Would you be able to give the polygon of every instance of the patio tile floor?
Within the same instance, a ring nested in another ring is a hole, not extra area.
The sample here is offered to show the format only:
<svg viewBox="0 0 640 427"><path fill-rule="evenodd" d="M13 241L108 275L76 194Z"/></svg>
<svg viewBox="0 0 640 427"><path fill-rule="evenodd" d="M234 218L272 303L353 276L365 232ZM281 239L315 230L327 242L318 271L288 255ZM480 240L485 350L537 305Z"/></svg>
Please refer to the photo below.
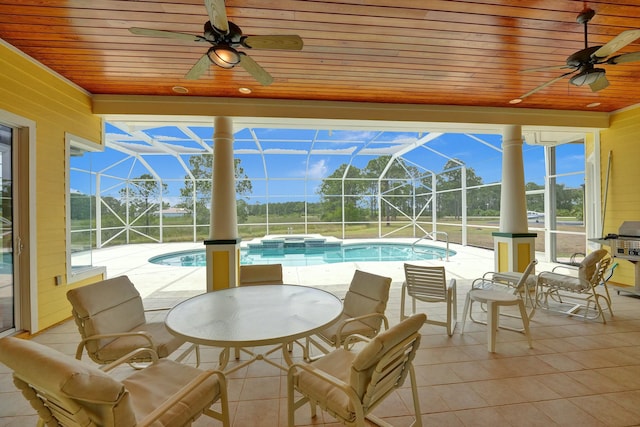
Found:
<svg viewBox="0 0 640 427"><path fill-rule="evenodd" d="M459 324L453 337L448 337L443 327L424 325L421 347L414 361L418 382L423 425L443 426L640 426L640 298L612 293L614 318L608 315L606 324L537 311L531 323L534 349L529 349L525 337L517 333L499 330L496 353L487 353L485 326L468 323L462 336ZM104 249L95 252L94 265L106 265L109 278L126 273L142 294L146 308L171 306L182 299L205 292L205 268L157 266L145 261L150 257L164 252L202 247L194 244L154 244ZM270 427L287 425L286 373L259 361L229 375L230 414L233 427ZM386 263L349 263L318 266L284 268L284 282L320 287L342 297L356 268L393 278L387 316L392 324L399 322L400 294L403 277L402 262ZM445 265L449 277L458 279L458 316L460 321L465 295L473 279L493 269L493 252L479 249L455 247L459 253L448 261L420 261L428 265ZM0 426L24 426L37 424L35 412L14 388L8 368L0 365ZM407 426L412 422L410 389L406 385L373 412L393 425ZM36 335L33 339L70 355L74 355L79 336L75 324L71 319ZM336 426L332 417L319 411L316 419L311 419L309 408L305 406L296 412L296 426ZM417 308L433 318L446 316L444 305L419 303ZM219 348L202 348L203 368L216 367ZM199 417L194 426L219 425L207 417ZM552 264L539 263L538 271L550 269ZM294 356L301 357L296 347Z"/></svg>

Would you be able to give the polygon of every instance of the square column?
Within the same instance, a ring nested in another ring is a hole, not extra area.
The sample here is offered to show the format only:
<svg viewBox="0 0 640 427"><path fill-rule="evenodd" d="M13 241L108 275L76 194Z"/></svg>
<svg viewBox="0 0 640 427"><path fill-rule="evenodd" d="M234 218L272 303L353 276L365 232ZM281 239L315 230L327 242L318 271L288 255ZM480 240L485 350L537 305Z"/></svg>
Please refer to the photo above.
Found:
<svg viewBox="0 0 640 427"><path fill-rule="evenodd" d="M204 243L206 247L206 264L207 286L207 292L224 289L237 286L239 277L240 259L240 245L241 239L220 240L205 240Z"/></svg>
<svg viewBox="0 0 640 427"><path fill-rule="evenodd" d="M494 232L492 235L494 239L494 258L495 262L494 271L499 272L524 272L527 266L535 257L535 239L538 233L512 233Z"/></svg>

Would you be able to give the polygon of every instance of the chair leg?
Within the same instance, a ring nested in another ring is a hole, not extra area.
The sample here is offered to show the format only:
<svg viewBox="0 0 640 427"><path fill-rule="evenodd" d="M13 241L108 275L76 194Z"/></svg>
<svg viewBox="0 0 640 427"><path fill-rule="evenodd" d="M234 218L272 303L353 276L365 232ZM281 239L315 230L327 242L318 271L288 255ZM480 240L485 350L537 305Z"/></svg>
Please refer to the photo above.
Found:
<svg viewBox="0 0 640 427"><path fill-rule="evenodd" d="M294 418L295 411L294 396L294 389L293 378L290 372L287 379L287 404L288 412L287 410L288 415L287 420L288 418L288 427L294 427L295 423Z"/></svg>
<svg viewBox="0 0 640 427"><path fill-rule="evenodd" d="M487 339L488 349L489 352L495 352L496 339L496 335L498 326L499 310L499 305L494 303L493 301L487 301L487 331L488 335Z"/></svg>
<svg viewBox="0 0 640 427"><path fill-rule="evenodd" d="M457 311L456 290L454 286L453 288L449 289L447 296L447 330L448 336L453 336L455 329L457 321Z"/></svg>
<svg viewBox="0 0 640 427"><path fill-rule="evenodd" d="M471 305L470 301L470 297L468 293L465 300L465 304L464 306L462 324L461 331L461 335L464 334L465 324L466 326L466 321L469 315L470 305Z"/></svg>
<svg viewBox="0 0 640 427"><path fill-rule="evenodd" d="M400 316L400 321L401 321L409 317L405 315L405 308L406 290L406 286L404 283L401 290L401 297Z"/></svg>
<svg viewBox="0 0 640 427"><path fill-rule="evenodd" d="M532 344L532 340L529 328L529 320L527 315L526 308L523 301L519 299L518 304L523 324L524 332L528 340L529 348L533 348Z"/></svg>
<svg viewBox="0 0 640 427"><path fill-rule="evenodd" d="M409 364L409 372L412 391L412 394L414 405L415 420L411 427L422 427L422 423L418 392L417 389L417 383L415 375L415 371L413 365L414 364Z"/></svg>

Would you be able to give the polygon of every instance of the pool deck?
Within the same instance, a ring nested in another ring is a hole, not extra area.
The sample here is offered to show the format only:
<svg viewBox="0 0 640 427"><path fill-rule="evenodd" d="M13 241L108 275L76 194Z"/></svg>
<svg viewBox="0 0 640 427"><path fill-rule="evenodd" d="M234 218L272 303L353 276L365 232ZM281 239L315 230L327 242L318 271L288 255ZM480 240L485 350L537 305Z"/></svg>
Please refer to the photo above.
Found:
<svg viewBox="0 0 640 427"><path fill-rule="evenodd" d="M184 267L157 265L148 262L149 258L171 252L204 249L203 243L152 243L120 246L101 249L94 251L93 265L107 266L107 277L114 277L125 274L135 283L144 299L154 293L166 291L170 292L183 291L187 293L200 293L206 291L206 267ZM404 278L403 262L348 262L344 263L289 267L283 267L284 283L323 287L344 287L350 282L354 271L358 269L392 278L393 286L400 286ZM464 247L452 244L449 248L457 253L448 260L410 261L419 265L444 265L449 278L455 278L459 281L469 281L481 276L485 272L494 270L494 259L493 251L471 247ZM387 243L397 243L412 244L416 239L403 239L383 239ZM550 269L557 264L541 262L538 266L539 271ZM349 239L347 243L372 242L372 239ZM434 246L444 248L445 244L441 242L430 242Z"/></svg>

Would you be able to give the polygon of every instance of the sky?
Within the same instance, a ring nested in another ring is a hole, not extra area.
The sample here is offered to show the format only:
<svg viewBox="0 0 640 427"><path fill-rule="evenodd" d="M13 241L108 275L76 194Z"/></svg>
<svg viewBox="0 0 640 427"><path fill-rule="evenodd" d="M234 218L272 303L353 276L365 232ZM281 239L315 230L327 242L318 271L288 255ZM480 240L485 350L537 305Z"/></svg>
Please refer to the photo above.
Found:
<svg viewBox="0 0 640 427"><path fill-rule="evenodd" d="M316 199L315 190L323 180L341 165L351 161L354 166L364 168L369 161L379 155L391 152L406 144L410 144L425 138L430 140L402 156L409 164L440 173L449 159L460 159L488 184L501 180L501 135L468 135L449 133L434 137L428 133L402 132L295 129L243 129L235 133L234 152L248 176L252 179L254 201L264 203L267 192L272 201L303 200L306 194ZM79 169L102 172L101 194L117 196L122 181L112 177L136 177L149 172L142 163L121 152L108 148L103 152L72 158L71 190L86 193L93 192L86 174L74 170ZM174 156L163 155L144 155L145 161L166 180L170 192L164 199L174 205L179 199L179 190L184 184L185 171ZM523 148L525 171L525 182L533 182L542 185L544 178L544 151L542 146L534 146L524 143ZM584 170L584 153L582 144L568 144L557 147L558 175ZM174 127L163 127L147 131L148 136L164 142L171 147L202 148ZM584 174L562 176L558 181L570 188L583 184ZM212 129L204 127L190 127L191 131L211 146ZM118 138L133 147L147 146L138 135ZM107 122L105 133L110 136L125 133ZM189 155L182 155L182 159L187 166ZM260 154L260 148L264 153L264 160ZM267 185L265 174L270 178ZM312 147L314 154L308 154Z"/></svg>

